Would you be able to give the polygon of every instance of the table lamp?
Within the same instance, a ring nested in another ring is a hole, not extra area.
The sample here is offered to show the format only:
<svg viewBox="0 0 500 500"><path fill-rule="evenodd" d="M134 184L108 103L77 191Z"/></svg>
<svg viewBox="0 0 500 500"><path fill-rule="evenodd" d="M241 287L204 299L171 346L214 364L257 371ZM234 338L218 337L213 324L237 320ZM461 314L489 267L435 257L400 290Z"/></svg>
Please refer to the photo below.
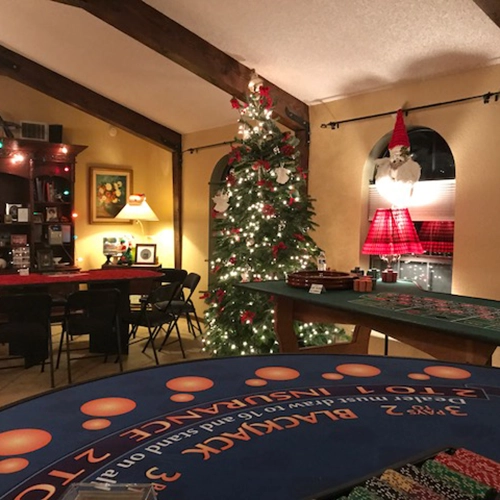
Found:
<svg viewBox="0 0 500 500"><path fill-rule="evenodd" d="M393 271L392 267L393 263L398 261L401 255L410 253L421 254L424 252L417 233L407 208L394 208L389 209L377 209L362 249L362 254L375 255L379 255L382 260L387 262L387 269L382 274L382 281L397 281L397 273Z"/></svg>
<svg viewBox="0 0 500 500"><path fill-rule="evenodd" d="M454 221L426 221L423 222L419 232L419 236L423 249L431 253L453 253L454 249Z"/></svg>
<svg viewBox="0 0 500 500"><path fill-rule="evenodd" d="M123 208L116 216L115 219L124 220L132 220L140 225L144 237L144 230L142 221L158 221L159 219L146 201L146 198L144 194L133 194L129 196L127 204Z"/></svg>

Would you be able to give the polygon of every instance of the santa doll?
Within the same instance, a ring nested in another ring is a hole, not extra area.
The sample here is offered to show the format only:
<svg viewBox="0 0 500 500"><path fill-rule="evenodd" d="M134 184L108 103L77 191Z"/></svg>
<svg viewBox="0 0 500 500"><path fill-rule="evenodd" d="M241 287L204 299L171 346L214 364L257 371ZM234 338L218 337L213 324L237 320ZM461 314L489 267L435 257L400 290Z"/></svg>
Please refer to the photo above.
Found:
<svg viewBox="0 0 500 500"><path fill-rule="evenodd" d="M421 166L413 160L410 154L410 143L403 117L403 112L400 108L397 112L396 122L388 148L390 154L389 158L382 158L375 161L375 185L380 194L386 199L391 202L393 206L407 206L413 191L413 184L419 180L421 172Z"/></svg>

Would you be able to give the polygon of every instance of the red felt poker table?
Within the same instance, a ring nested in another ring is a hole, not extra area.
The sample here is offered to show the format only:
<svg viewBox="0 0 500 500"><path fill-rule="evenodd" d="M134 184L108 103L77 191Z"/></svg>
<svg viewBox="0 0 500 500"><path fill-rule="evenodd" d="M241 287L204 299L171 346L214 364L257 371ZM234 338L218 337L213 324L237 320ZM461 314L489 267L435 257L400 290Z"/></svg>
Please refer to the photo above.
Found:
<svg viewBox="0 0 500 500"><path fill-rule="evenodd" d="M126 373L56 390L0 410L0 499L35 500L60 498L73 483L93 482L102 488L115 483L153 483L160 499L303 499L380 471L394 463L408 461L431 450L463 447L500 462L500 371L494 368L427 360L358 355L282 354L200 360L160 366Z"/></svg>

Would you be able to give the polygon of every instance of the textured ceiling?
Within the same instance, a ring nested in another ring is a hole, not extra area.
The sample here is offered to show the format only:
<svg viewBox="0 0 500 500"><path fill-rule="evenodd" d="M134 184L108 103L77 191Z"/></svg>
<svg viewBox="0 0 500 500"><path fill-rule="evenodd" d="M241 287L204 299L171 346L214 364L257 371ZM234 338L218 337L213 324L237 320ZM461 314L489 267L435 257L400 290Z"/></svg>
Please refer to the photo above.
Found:
<svg viewBox="0 0 500 500"><path fill-rule="evenodd" d="M195 33L297 98L311 104L383 88L401 81L422 80L437 75L455 73L500 62L500 29L470 0L252 0L145 0L148 4ZM47 0L0 0L0 44L178 132L187 133L233 123L238 117L231 108L227 94L80 9Z"/></svg>

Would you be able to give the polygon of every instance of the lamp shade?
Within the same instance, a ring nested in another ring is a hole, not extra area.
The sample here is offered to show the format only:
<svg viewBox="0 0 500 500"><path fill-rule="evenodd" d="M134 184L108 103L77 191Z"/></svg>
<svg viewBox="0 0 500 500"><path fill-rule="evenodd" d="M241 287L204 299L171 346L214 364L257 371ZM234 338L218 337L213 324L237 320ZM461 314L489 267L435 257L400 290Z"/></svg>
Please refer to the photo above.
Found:
<svg viewBox="0 0 500 500"><path fill-rule="evenodd" d="M454 221L424 221L418 234L424 250L435 253L453 253L454 249Z"/></svg>
<svg viewBox="0 0 500 500"><path fill-rule="evenodd" d="M159 219L146 201L145 195L130 195L127 203L121 211L116 215L115 219L126 220L151 221L158 221Z"/></svg>
<svg viewBox="0 0 500 500"><path fill-rule="evenodd" d="M421 255L424 251L407 208L397 208L395 209L378 209L375 214L366 239L362 249L362 254L377 255L398 255L412 253Z"/></svg>

